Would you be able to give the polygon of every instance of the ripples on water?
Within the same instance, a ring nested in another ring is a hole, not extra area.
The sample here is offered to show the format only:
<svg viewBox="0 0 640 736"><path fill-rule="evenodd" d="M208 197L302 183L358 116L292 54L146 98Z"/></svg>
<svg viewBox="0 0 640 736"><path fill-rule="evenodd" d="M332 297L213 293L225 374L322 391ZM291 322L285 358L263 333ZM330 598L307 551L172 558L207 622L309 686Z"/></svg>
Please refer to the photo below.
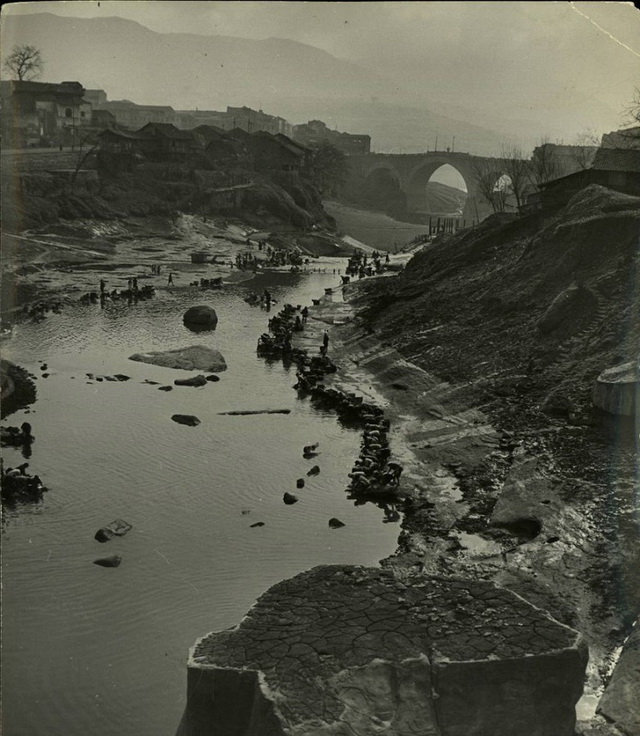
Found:
<svg viewBox="0 0 640 736"><path fill-rule="evenodd" d="M382 523L382 511L370 505L355 507L345 495L347 475L359 448L359 433L341 427L332 413L317 413L291 389L296 374L277 364L269 366L255 356L256 339L266 328L267 314L241 301L249 289L260 290L268 283L278 302L307 304L340 278L330 273L296 277L282 273L219 292L186 291L160 292L156 299L136 305L77 306L38 325L19 325L3 354L40 376L39 366L46 361L51 377L37 380L38 399L30 414L16 413L6 423L32 422L36 438L29 467L51 488L40 505L6 512L3 529L3 732L8 736L154 736L174 734L185 703L187 650L199 635L237 624L257 596L277 581L322 562L373 564L394 550L398 526ZM200 388L176 387L167 394L141 382L148 379L170 384L179 375L176 371L126 360L131 353L192 345L208 344L221 350L229 366L219 382ZM218 330L194 335L182 326L182 313L194 303L212 303L219 315ZM134 525L129 535L102 545L92 539L96 530L119 516ZM291 415L218 416L224 410L290 408ZM91 564L95 558L116 553L124 559L119 569L104 569ZM194 429L170 421L173 413L197 414L202 423ZM319 440L322 454L312 462L302 459L302 445ZM89 382L85 374L132 376L129 382ZM299 495L299 504L285 507L281 497L286 490ZM327 521L334 515L346 523L345 529L330 530ZM6 449L5 465L18 465L19 452ZM321 474L307 479L306 470L317 461ZM305 477L305 489L295 489L296 478Z"/></svg>

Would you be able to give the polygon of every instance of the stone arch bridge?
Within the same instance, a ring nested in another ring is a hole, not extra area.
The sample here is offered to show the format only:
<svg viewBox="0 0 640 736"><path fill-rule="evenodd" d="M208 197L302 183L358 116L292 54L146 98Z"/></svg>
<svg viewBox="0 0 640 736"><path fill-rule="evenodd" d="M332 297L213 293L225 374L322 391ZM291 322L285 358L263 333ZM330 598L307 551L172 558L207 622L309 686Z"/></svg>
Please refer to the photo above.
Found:
<svg viewBox="0 0 640 736"><path fill-rule="evenodd" d="M343 188L343 195L358 202L359 196L368 185L390 183L401 191L406 199L406 213L429 215L426 186L433 174L442 166L447 164L453 167L463 178L467 188L467 196L462 215L468 222L481 219L492 211L490 206L478 191L475 172L479 166L490 163L495 170L497 182L503 172L501 159L474 155L461 152L434 151L425 153L409 154L395 154L375 153L351 155L347 157L349 172Z"/></svg>

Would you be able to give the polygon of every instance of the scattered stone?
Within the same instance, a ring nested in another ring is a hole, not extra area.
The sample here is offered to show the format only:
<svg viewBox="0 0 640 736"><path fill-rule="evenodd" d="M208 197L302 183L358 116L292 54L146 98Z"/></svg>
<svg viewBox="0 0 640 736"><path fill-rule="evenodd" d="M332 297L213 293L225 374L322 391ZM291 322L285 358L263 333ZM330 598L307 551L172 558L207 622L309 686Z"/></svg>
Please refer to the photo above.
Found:
<svg viewBox="0 0 640 736"><path fill-rule="evenodd" d="M303 478L299 478L296 482L296 486L299 490L300 489L304 488L305 484L305 482Z"/></svg>
<svg viewBox="0 0 640 736"><path fill-rule="evenodd" d="M42 376L42 378L48 378L50 374L48 373L43 373ZM99 380L101 380L100 378Z"/></svg>
<svg viewBox="0 0 640 736"><path fill-rule="evenodd" d="M111 556L94 560L93 564L98 565L104 567L117 567L121 564L122 558L118 555L113 555Z"/></svg>
<svg viewBox="0 0 640 736"><path fill-rule="evenodd" d="M211 375L206 376L206 380L210 382L216 382L220 381L220 377L215 374L211 374Z"/></svg>
<svg viewBox="0 0 640 736"><path fill-rule="evenodd" d="M193 427L197 426L201 423L199 419L193 415L189 415L175 414L170 418L175 422L184 425Z"/></svg>
<svg viewBox="0 0 640 736"><path fill-rule="evenodd" d="M190 378L182 379L178 379L174 380L174 385L179 386L183 386L198 387L206 385L207 381L203 375L199 375Z"/></svg>
<svg viewBox="0 0 640 736"><path fill-rule="evenodd" d="M283 500L286 505L292 505L298 502L299 499L294 495L289 493L290 492L285 492L283 496Z"/></svg>
<svg viewBox="0 0 640 736"><path fill-rule="evenodd" d="M328 524L330 528L335 529L341 528L347 526L342 522L338 519L334 517L329 520Z"/></svg>
<svg viewBox="0 0 640 736"><path fill-rule="evenodd" d="M106 381L113 382L117 382L118 378L117 380L114 376L104 376L104 378Z"/></svg>
<svg viewBox="0 0 640 736"><path fill-rule="evenodd" d="M287 409L276 409L274 410L238 410L223 412L219 412L218 415L242 416L249 415L272 414L290 414L291 410Z"/></svg>
<svg viewBox="0 0 640 736"><path fill-rule="evenodd" d="M124 382L130 380L130 377L124 374L115 374L114 376L117 381Z"/></svg>
<svg viewBox="0 0 640 736"><path fill-rule="evenodd" d="M99 382L103 382L104 378L99 376L94 379Z"/></svg>
<svg viewBox="0 0 640 736"><path fill-rule="evenodd" d="M117 519L104 527L100 528L95 534L94 539L102 543L108 542L115 536L123 536L132 529L132 525L121 519Z"/></svg>
<svg viewBox="0 0 640 736"><path fill-rule="evenodd" d="M163 391L172 391L174 387L170 386L161 386L157 389Z"/></svg>
<svg viewBox="0 0 640 736"><path fill-rule="evenodd" d="M143 383L151 385L159 385L159 382L148 379L144 379Z"/></svg>
<svg viewBox="0 0 640 736"><path fill-rule="evenodd" d="M264 522L257 522L250 525L250 528L254 528L266 526Z"/></svg>
<svg viewBox="0 0 640 736"><path fill-rule="evenodd" d="M202 327L206 327L213 329L217 326L218 320L217 314L213 308L205 305L200 305L189 308L183 315L183 322L187 325L194 325Z"/></svg>
<svg viewBox="0 0 640 736"><path fill-rule="evenodd" d="M197 345L179 349L135 354L129 357L130 360L166 367L190 371L197 370L212 372L221 372L227 369L225 359L219 351L202 345Z"/></svg>
<svg viewBox="0 0 640 736"><path fill-rule="evenodd" d="M318 465L314 465L307 473L307 476L314 476L319 474L320 473L320 469Z"/></svg>

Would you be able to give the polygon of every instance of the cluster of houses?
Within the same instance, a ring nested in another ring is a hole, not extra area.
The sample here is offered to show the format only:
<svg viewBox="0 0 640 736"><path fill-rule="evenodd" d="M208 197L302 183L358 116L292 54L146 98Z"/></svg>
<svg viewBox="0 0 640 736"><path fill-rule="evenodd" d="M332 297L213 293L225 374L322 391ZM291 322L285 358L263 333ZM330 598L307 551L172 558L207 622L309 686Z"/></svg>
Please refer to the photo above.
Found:
<svg viewBox="0 0 640 736"><path fill-rule="evenodd" d="M174 155L194 144L183 132L192 131L198 141L197 130L210 129L205 135L208 145L216 132L257 134L265 133L279 139L283 145L291 146L292 140L306 147L327 141L346 153L365 153L370 151L370 137L332 131L319 120L295 127L283 118L249 108L227 106L226 111L204 110L175 110L171 106L157 105L140 105L128 100L109 101L105 91L100 89L86 89L77 81L50 83L15 80L0 82L0 102L2 106L2 136L5 147L68 146L80 146L88 142L95 142L97 134L106 129L121 132L120 147L125 148L125 132L133 134L131 141L140 140L134 136L149 124L174 126L165 130L172 140L170 153ZM131 143L131 149L144 154L150 149L157 151L165 141L158 138L155 145L148 143L148 130L141 143ZM255 148L276 150L272 141L265 143L263 139ZM109 145L115 146L115 139L109 139ZM223 155L222 146L218 154Z"/></svg>
<svg viewBox="0 0 640 736"><path fill-rule="evenodd" d="M182 130L170 123L148 123L136 131L105 129L99 133L101 164L113 170L132 170L140 161L183 163L198 169L207 168L220 171L235 169L256 172L271 176L281 174L292 180L300 176L310 177L312 169L312 151L281 133L273 134L263 131L249 133L239 128L226 131L211 125L201 125L191 130Z"/></svg>

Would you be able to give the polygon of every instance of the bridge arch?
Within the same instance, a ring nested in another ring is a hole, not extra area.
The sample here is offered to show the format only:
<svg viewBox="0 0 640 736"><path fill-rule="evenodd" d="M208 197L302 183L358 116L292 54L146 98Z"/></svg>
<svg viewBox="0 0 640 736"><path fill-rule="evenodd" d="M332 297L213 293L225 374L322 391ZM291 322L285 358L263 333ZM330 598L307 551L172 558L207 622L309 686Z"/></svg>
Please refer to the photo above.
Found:
<svg viewBox="0 0 640 736"><path fill-rule="evenodd" d="M408 196L407 206L409 211L447 217L461 217L464 209L471 185L455 165L447 161L442 163L434 162L431 166L414 169L410 174L410 179L407 184Z"/></svg>
<svg viewBox="0 0 640 736"><path fill-rule="evenodd" d="M405 190L407 194L407 210L411 212L430 214L428 204L426 191L428 183L436 172L445 166L450 167L456 171L462 179L467 193L467 201L475 195L475 181L471 167L456 161L450 157L442 156L417 163L408 173L405 182Z"/></svg>
<svg viewBox="0 0 640 736"><path fill-rule="evenodd" d="M375 209L382 209L390 214L405 212L407 199L402 185L402 181L398 171L392 164L382 163L369 169L365 176L362 193L362 197L364 204Z"/></svg>

